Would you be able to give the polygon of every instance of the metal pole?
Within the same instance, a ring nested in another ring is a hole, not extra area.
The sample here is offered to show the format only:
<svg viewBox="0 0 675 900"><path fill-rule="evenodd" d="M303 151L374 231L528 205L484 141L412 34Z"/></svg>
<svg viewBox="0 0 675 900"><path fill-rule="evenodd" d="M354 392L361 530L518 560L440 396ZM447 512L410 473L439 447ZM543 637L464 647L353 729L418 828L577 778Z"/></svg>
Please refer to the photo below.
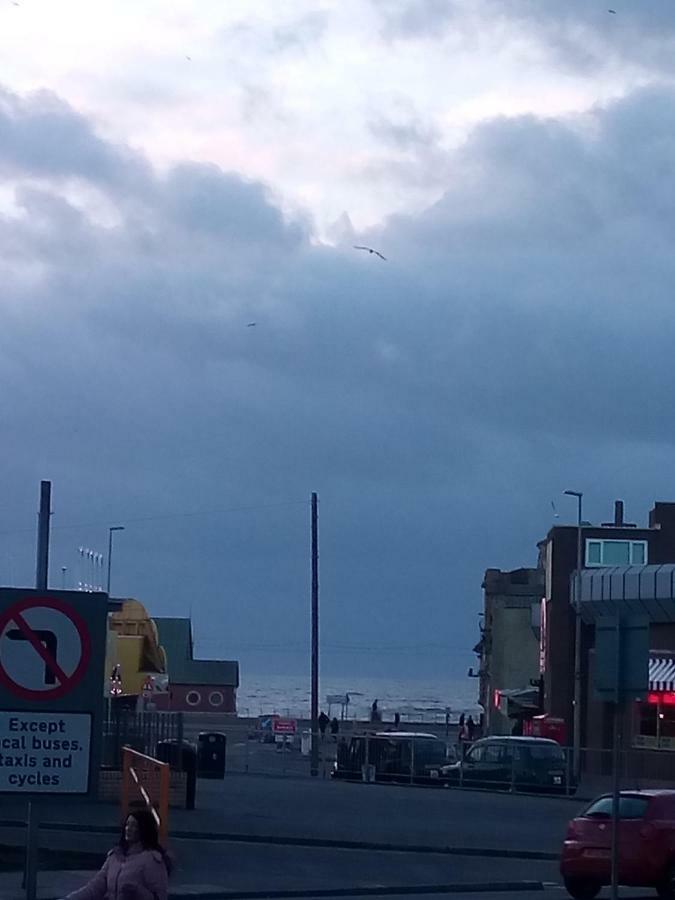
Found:
<svg viewBox="0 0 675 900"><path fill-rule="evenodd" d="M573 773L578 784L581 768L581 709L582 705L581 678L581 608L580 604L581 590L581 570L583 566L582 543L582 510L583 492L568 490L564 494L576 497L578 509L577 522L577 536L574 610L575 620L574 665L573 733Z"/></svg>
<svg viewBox="0 0 675 900"><path fill-rule="evenodd" d="M26 856L24 878L24 884L26 895L26 900L36 900L37 896L38 845L38 817L35 803L29 801L28 806L27 824L26 845Z"/></svg>
<svg viewBox="0 0 675 900"><path fill-rule="evenodd" d="M616 617L615 662L615 692L613 708L614 717L613 724L613 738L612 759L613 763L611 849L611 900L618 900L619 870L619 834L620 812L620 760L621 726L622 676L621 668L622 650L622 627L620 617Z"/></svg>
<svg viewBox="0 0 675 900"><path fill-rule="evenodd" d="M113 529L109 527L108 553L107 556L107 593L110 594L111 570L112 544Z"/></svg>
<svg viewBox="0 0 675 900"><path fill-rule="evenodd" d="M51 482L43 480L41 484L40 495L40 505L38 523L38 533L36 567L36 588L42 590L48 590L49 543L50 533L51 498Z"/></svg>
<svg viewBox="0 0 675 900"><path fill-rule="evenodd" d="M582 710L581 681L581 608L580 604L581 592L581 571L583 562L582 551L582 503L583 495L579 494L578 499L577 540L576 567L575 637L574 703L573 729L574 733L575 761L574 769L577 782L579 781L581 766L581 714Z"/></svg>
<svg viewBox="0 0 675 900"><path fill-rule="evenodd" d="M614 710L613 735L613 790L611 840L611 900L618 900L619 872L619 832L620 810L620 753L621 731L620 726L621 708L618 698L613 705Z"/></svg>
<svg viewBox="0 0 675 900"><path fill-rule="evenodd" d="M318 574L318 497L316 492L312 492L311 497L311 759L310 770L312 776L318 776L319 764L318 726L319 710L319 597Z"/></svg>
<svg viewBox="0 0 675 900"><path fill-rule="evenodd" d="M109 528L108 552L107 561L107 585L106 592L110 595L111 577L111 568L113 540L113 532L124 530L124 526L113 526Z"/></svg>

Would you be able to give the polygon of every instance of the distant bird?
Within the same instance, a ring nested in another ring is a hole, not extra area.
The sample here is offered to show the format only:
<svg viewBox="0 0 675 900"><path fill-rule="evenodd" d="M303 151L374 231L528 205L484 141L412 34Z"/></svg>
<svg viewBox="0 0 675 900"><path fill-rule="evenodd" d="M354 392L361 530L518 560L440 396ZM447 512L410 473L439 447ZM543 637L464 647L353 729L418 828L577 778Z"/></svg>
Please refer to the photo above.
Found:
<svg viewBox="0 0 675 900"><path fill-rule="evenodd" d="M616 10L612 9L608 9L608 13L612 14L616 14Z"/></svg>
<svg viewBox="0 0 675 900"><path fill-rule="evenodd" d="M354 245L354 249L365 251L371 254L374 254L382 259L386 261L386 257L380 252L369 247L364 246L360 246Z"/></svg>
<svg viewBox="0 0 675 900"><path fill-rule="evenodd" d="M254 327L258 324L255 322L249 322L246 327L250 328L253 327Z"/></svg>
<svg viewBox="0 0 675 900"><path fill-rule="evenodd" d="M186 57L185 57L187 61L192 61L192 60L191 56L186 55Z"/></svg>

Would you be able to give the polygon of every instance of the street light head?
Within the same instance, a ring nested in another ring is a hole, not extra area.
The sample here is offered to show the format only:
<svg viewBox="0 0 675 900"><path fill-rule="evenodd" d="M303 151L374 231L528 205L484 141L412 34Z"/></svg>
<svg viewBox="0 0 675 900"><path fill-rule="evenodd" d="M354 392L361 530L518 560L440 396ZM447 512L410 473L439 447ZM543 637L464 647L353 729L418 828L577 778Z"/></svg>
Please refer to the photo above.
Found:
<svg viewBox="0 0 675 900"><path fill-rule="evenodd" d="M566 490L562 492L565 495L574 496L579 498L583 497L583 493L581 492L576 491L572 490Z"/></svg>
<svg viewBox="0 0 675 900"><path fill-rule="evenodd" d="M120 531L125 530L125 527L123 526L111 526L109 529L109 531Z"/></svg>

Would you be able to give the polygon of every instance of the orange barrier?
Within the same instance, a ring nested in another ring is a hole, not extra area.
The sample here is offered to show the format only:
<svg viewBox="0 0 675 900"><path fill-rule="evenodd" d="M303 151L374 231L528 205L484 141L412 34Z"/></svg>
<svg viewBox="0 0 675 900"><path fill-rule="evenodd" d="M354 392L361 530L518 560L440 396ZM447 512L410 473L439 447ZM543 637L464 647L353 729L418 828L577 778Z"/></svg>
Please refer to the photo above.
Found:
<svg viewBox="0 0 675 900"><path fill-rule="evenodd" d="M123 771L121 801L123 818L140 805L150 809L157 823L161 842L166 843L168 832L168 824L170 767L168 763L162 762L124 746L123 751Z"/></svg>

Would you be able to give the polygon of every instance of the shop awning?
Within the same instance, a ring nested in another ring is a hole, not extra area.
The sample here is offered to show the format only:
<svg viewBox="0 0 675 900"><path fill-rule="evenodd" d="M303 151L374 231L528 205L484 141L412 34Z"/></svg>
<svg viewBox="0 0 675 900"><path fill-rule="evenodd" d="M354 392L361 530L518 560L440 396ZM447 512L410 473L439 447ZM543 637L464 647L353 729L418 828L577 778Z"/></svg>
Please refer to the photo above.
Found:
<svg viewBox="0 0 675 900"><path fill-rule="evenodd" d="M675 658L651 657L649 663L649 686L651 691L666 691L671 692L675 691Z"/></svg>

